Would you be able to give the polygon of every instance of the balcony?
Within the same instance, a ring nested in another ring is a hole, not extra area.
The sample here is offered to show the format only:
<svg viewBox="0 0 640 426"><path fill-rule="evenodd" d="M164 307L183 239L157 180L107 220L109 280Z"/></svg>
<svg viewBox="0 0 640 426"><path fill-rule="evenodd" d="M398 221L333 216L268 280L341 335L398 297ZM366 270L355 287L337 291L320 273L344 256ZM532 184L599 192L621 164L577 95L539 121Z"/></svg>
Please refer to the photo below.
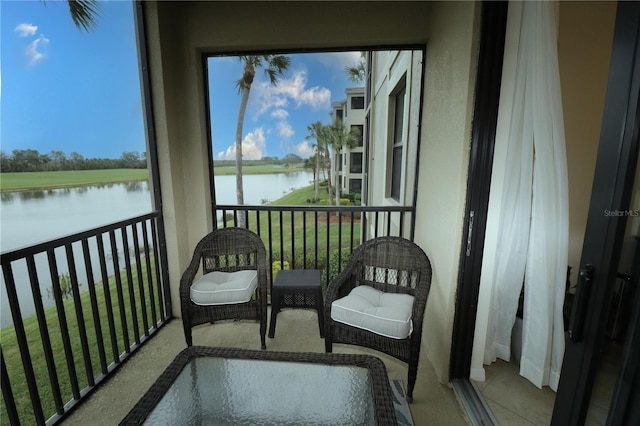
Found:
<svg viewBox="0 0 640 426"><path fill-rule="evenodd" d="M170 287L167 271L162 216L156 212L110 225L2 254L2 274L13 325L2 327L2 423L21 424L55 424L64 419L73 424L96 424L95 413L103 413L98 423L113 424L120 420L179 351L186 346L180 319L172 319ZM342 269L353 249L366 239L386 235L412 236L412 207L260 206L220 206L214 213L220 227L244 225L260 235L264 241L272 274L282 268L313 268L322 270L325 285ZM462 415L452 391L437 382L428 362L422 362L412 409L415 422L453 417L462 420ZM318 335L316 313L296 310L282 312L275 337L267 342L269 350L324 352L324 342ZM249 321L194 328L194 344L259 349L258 327ZM406 379L406 365L382 354L373 353L384 360L392 378ZM337 345L335 351L374 352L369 350ZM44 288L55 300L45 306ZM22 312L29 305L36 312L32 315Z"/></svg>
<svg viewBox="0 0 640 426"><path fill-rule="evenodd" d="M64 425L115 425L122 419L177 354L186 347L181 320L172 319L116 373L114 377L102 386L68 417ZM414 400L410 408L415 425L436 424L463 425L467 422L452 390L438 382L432 369L428 362L422 362L419 367L417 383L414 393ZM267 340L267 351L291 351L324 352L324 341L319 337L316 313L311 310L283 310L279 315L275 337ZM242 348L260 350L259 325L251 320L205 325L193 329L194 345ZM390 379L402 379L406 382L407 369L405 364L378 352L353 346L334 345L334 353L356 353L373 354L384 361Z"/></svg>

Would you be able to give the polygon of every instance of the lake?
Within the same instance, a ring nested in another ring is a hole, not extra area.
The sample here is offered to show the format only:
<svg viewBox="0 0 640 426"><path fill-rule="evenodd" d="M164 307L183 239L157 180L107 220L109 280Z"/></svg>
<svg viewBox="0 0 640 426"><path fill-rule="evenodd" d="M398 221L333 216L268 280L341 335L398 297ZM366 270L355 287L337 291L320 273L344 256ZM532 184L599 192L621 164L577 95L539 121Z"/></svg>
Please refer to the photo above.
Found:
<svg viewBox="0 0 640 426"><path fill-rule="evenodd" d="M147 182L130 182L125 183L47 190L4 193L0 197L0 251L4 252L94 228L144 214L152 211L150 190ZM294 190L312 184L313 173L299 172L261 175L244 175L244 189L245 205L261 205L265 201L273 201ZM30 302L31 292L25 267L16 266L14 272L23 317L34 314L33 302ZM235 175L215 176L216 194L218 204L236 204L235 183ZM3 277L0 277L2 284L0 288L0 326L4 327L12 323ZM45 306L54 306L54 301L46 296L51 283L43 279L40 285ZM45 265L39 265L39 275L47 276L48 270ZM60 274L68 272L64 264L60 264ZM46 257L36 258L36 262L41 264L46 262ZM86 283L81 286L81 290L86 290Z"/></svg>

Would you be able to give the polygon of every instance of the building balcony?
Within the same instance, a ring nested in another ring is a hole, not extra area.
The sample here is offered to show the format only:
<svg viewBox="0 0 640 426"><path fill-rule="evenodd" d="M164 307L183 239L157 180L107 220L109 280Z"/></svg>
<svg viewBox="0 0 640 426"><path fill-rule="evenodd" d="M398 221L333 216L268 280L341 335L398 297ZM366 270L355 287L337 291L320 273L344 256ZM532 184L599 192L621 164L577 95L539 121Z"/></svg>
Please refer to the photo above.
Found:
<svg viewBox="0 0 640 426"><path fill-rule="evenodd" d="M162 216L158 211L142 216L2 254L3 293L9 307L10 319L3 317L1 344L2 405L0 422L11 424L54 424L64 421L73 424L117 424L176 355L186 345L178 312L171 306L179 306L179 300L172 300L172 288L179 284L169 280ZM218 227L245 226L260 235L265 244L270 279L280 269L322 269L324 286L341 271L353 249L367 239L388 235L411 237L413 233L413 207L329 206L219 206L213 213ZM411 409L416 424L451 419L450 425L464 423L464 417L451 388L439 383L425 356L421 364ZM267 341L268 351L324 352L324 342L319 336L315 311L286 310L279 315L276 337ZM241 321L196 327L193 336L195 345L260 349L258 324ZM383 354L362 348L336 345L334 352L372 353L385 361L390 378L406 378L408 366Z"/></svg>
<svg viewBox="0 0 640 426"><path fill-rule="evenodd" d="M95 392L65 420L64 425L111 425L118 424L180 351L186 347L181 319L172 319L164 326L118 370L116 374ZM415 425L434 424L463 425L468 423L451 388L438 382L432 369L428 362L420 362L413 403L409 405ZM279 312L275 338L267 338L267 351L324 352L324 340L319 336L316 312L312 310L289 309ZM193 329L194 345L260 350L259 323L250 321L228 321L209 325L203 325ZM406 385L407 365L380 352L354 346L335 344L334 353L358 353L375 355L384 361L390 379L402 379Z"/></svg>

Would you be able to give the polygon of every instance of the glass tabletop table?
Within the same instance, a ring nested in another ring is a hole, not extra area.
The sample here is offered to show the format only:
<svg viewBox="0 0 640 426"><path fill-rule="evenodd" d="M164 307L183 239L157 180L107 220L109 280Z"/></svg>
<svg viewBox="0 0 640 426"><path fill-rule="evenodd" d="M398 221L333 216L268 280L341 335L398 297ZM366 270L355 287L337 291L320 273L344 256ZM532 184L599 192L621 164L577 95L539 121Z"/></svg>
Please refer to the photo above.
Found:
<svg viewBox="0 0 640 426"><path fill-rule="evenodd" d="M367 355L254 351L241 349L200 347L195 346L182 351L123 420L120 424L184 425L397 425L391 390L385 367L380 359Z"/></svg>

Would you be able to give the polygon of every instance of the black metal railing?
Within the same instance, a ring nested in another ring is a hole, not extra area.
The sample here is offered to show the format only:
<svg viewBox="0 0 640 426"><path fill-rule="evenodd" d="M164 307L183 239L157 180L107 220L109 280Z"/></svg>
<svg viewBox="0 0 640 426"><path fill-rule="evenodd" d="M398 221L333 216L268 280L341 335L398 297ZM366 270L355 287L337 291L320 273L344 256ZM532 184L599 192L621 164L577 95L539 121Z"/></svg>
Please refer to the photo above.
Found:
<svg viewBox="0 0 640 426"><path fill-rule="evenodd" d="M407 206L330 206L326 205L294 206L276 206L268 205L258 206L218 205L213 212L217 220L217 227L243 226L257 233L263 240L267 253L267 261L272 265L271 272L274 276L278 269L323 269L323 281L325 285L342 270L354 249L368 239L383 236L401 236L413 240L414 230L413 207Z"/></svg>
<svg viewBox="0 0 640 426"><path fill-rule="evenodd" d="M0 340L0 370L3 399L0 424L54 424L60 420L171 317L171 306L167 273L162 265L166 260L162 217L155 212L110 225L1 254L4 298L9 307L10 319L3 318ZM214 212L218 227L243 225L260 235L265 243L271 275L281 269L321 269L325 284L341 271L354 249L368 239L390 234L414 239L414 208L406 206L252 206L218 205Z"/></svg>
<svg viewBox="0 0 640 426"><path fill-rule="evenodd" d="M162 219L159 213L155 212L98 228L1 254L2 277L4 282L3 306L9 306L10 318L4 316L0 338L0 368L3 402L0 424L55 424L111 373L171 317L171 306L166 268L161 265L166 259Z"/></svg>

